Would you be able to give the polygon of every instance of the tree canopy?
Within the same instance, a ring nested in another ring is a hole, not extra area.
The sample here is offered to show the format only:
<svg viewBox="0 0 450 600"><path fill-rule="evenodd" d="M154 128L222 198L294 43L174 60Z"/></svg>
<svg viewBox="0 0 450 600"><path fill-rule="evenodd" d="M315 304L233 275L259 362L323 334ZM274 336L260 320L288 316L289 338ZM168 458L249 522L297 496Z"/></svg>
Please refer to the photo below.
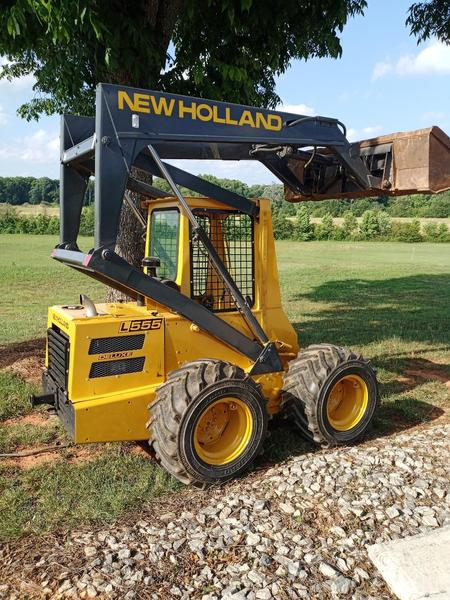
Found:
<svg viewBox="0 0 450 600"><path fill-rule="evenodd" d="M418 2L413 4L410 8L407 23L411 28L412 33L417 36L419 42L424 41L434 36L446 44L450 44L450 3L446 0L430 0L425 2Z"/></svg>
<svg viewBox="0 0 450 600"><path fill-rule="evenodd" d="M78 0L71 2L63 0L4 0L0 15L0 52L9 62L1 67L0 76L10 78L33 74L35 96L19 108L19 114L27 119L38 118L40 114L71 112L79 114L92 114L95 85L102 81L269 107L274 107L279 101L275 88L275 78L286 70L291 60L326 56L339 57L342 51L339 36L349 18L362 13L367 4L366 0L281 0L277 3L267 0L137 0L128 3L121 0Z"/></svg>

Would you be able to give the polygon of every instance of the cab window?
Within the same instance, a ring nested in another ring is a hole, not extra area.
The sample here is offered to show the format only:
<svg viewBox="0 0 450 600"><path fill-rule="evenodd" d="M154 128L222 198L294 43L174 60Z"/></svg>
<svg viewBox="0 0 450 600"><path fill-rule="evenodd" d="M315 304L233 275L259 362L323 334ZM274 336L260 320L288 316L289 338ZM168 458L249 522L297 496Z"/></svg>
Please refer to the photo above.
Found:
<svg viewBox="0 0 450 600"><path fill-rule="evenodd" d="M179 228L179 212L175 209L156 209L151 213L150 234L150 255L160 258L161 265L157 270L157 276L162 278L175 280L177 275L178 250Z"/></svg>

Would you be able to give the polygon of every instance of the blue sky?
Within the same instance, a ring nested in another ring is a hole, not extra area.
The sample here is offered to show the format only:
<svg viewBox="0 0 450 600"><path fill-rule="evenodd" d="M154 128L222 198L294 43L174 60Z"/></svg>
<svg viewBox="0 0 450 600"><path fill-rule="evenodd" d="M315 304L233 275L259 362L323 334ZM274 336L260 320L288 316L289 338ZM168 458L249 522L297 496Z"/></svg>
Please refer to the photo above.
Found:
<svg viewBox="0 0 450 600"><path fill-rule="evenodd" d="M283 108L288 111L337 117L347 125L349 137L354 140L361 139L395 131L417 129L435 124L450 132L450 47L445 47L434 40L418 45L405 26L406 11L413 0L369 0L369 6L364 17L359 17L349 22L342 35L343 54L341 60L317 59L293 62L288 71L277 80L277 91L283 102ZM58 117L44 117L38 122L27 123L14 114L18 106L32 96L32 76L11 82L0 81L0 176L25 175L59 177L59 164ZM264 167L251 162L178 161L177 164L194 173L211 173L221 177L239 178L248 183L270 183L274 178Z"/></svg>

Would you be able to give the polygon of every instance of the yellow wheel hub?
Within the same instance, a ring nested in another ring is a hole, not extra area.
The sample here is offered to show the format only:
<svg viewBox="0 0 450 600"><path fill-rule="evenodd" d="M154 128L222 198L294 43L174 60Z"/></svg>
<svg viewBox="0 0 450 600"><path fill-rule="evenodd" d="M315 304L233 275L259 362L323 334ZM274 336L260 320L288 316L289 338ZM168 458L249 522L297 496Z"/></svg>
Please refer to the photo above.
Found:
<svg viewBox="0 0 450 600"><path fill-rule="evenodd" d="M348 431L357 425L362 419L366 411L368 403L368 388L366 383L362 378L357 375L352 374L343 377L334 385L329 395L327 402L327 415L329 423L335 430L342 431Z"/></svg>
<svg viewBox="0 0 450 600"><path fill-rule="evenodd" d="M250 440L253 428L253 421L251 413L247 405L239 399L230 397L218 400L208 406L197 422L194 432L194 447L199 458L209 465L223 465L231 462L242 454Z"/></svg>

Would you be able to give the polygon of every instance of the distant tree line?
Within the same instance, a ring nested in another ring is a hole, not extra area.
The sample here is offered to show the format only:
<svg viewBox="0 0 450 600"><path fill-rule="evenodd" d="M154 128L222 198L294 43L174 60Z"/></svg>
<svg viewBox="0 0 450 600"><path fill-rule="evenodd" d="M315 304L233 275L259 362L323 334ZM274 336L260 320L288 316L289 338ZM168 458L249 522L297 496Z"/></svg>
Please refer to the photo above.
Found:
<svg viewBox="0 0 450 600"><path fill-rule="evenodd" d="M44 177L40 178L28 177L0 177L0 202L15 205L21 205L26 203L35 204L48 203L52 204L58 202L59 196L59 181Z"/></svg>
<svg viewBox="0 0 450 600"><path fill-rule="evenodd" d="M49 215L44 212L34 215L24 215L19 213L16 208L12 206L0 211L0 234L29 234L40 235L44 234L57 235L60 229L60 222L59 217ZM91 236L94 234L94 205L83 207L80 224L80 235Z"/></svg>
<svg viewBox="0 0 450 600"><path fill-rule="evenodd" d="M298 203L291 203L284 200L284 188L282 184L275 183L267 185L263 184L256 184L249 186L241 181L232 179L221 179L211 175L200 175L203 179L240 194L248 198L264 197L272 200L272 209L274 214L280 213L286 216L295 216L300 206L306 206L312 218L322 217L329 214L333 217L342 217L345 213L350 212L357 217L361 217L367 210L383 211L394 217L409 217L450 218L450 191L434 195L414 195L399 197L392 197L386 196L375 198L365 198L353 200L336 200L310 201ZM154 185L165 191L169 192L170 188L165 180L155 179ZM193 196L201 195L182 188L183 193Z"/></svg>
<svg viewBox="0 0 450 600"><path fill-rule="evenodd" d="M55 204L59 203L59 180L46 177L37 178L33 177L19 177L0 177L0 203L4 203L19 206L28 203L33 205L42 204ZM90 180L85 199L85 205L89 204L93 202L94 192L94 184Z"/></svg>
<svg viewBox="0 0 450 600"><path fill-rule="evenodd" d="M311 212L309 206L301 205L297 212L295 217L284 215L281 211L274 213L273 220L274 235L276 239L308 242L318 240L353 241L395 241L412 243L423 242L450 242L450 232L446 223L430 222L423 224L416 218L408 222L395 221L386 211L376 210L366 210L359 220L352 211L347 211L341 215L342 220L340 225L335 222L331 213L326 213L317 224L311 221Z"/></svg>
<svg viewBox="0 0 450 600"><path fill-rule="evenodd" d="M285 216L295 216L300 206L306 206L311 217L323 217L328 214L334 217L342 217L345 213L350 212L356 217L360 217L368 210L386 213L392 217L413 217L450 218L450 191L435 195L413 195L401 197L392 197L386 196L375 198L366 198L354 200L328 200L317 202L312 201L295 204L284 201L283 185L275 183L270 185L256 184L250 186L237 179L223 179L210 175L200 175L204 179L249 198L264 197L271 199L274 215L279 213ZM0 177L0 202L18 206L26 203L33 204L55 204L59 202L59 181L55 179L26 177ZM94 200L94 186L93 181L89 181L88 187L85 199L85 205L91 205ZM154 185L165 191L170 192L169 186L164 180L156 178ZM199 196L200 194L181 188L186 195Z"/></svg>
<svg viewBox="0 0 450 600"><path fill-rule="evenodd" d="M355 241L396 241L413 243L422 242L450 242L450 230L445 222L430 222L423 224L417 219L406 222L395 221L386 211L376 210L365 211L359 220L350 210L343 213L340 224L336 223L332 215L328 212L317 222L312 222L310 208L303 203L294 216L287 215L280 211L274 211L273 224L274 235L277 240L286 240L307 242L316 240ZM12 207L0 212L0 233L57 234L59 230L59 218L42 213L37 215L21 215ZM94 208L92 204L83 208L80 226L80 235L94 235Z"/></svg>

